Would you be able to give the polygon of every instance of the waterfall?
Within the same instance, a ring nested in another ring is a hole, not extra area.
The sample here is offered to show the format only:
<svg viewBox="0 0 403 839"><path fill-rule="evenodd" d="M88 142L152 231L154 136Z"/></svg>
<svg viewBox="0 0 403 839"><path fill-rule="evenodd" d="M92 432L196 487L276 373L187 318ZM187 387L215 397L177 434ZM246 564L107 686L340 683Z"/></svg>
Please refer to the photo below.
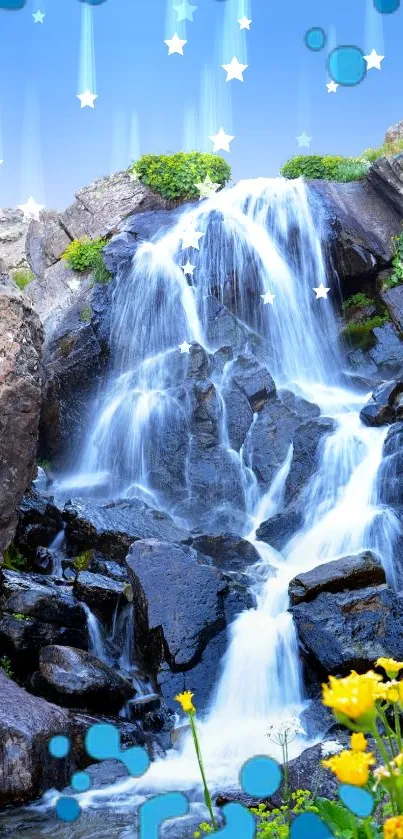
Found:
<svg viewBox="0 0 403 839"><path fill-rule="evenodd" d="M322 415L333 418L336 431L322 439L317 469L304 491L304 522L280 553L255 539L259 523L282 509L284 490L292 458L292 447L265 494L259 487L248 460L248 439L238 452L228 442L225 388L231 360L214 373L221 494L217 502L210 500L211 533L219 520L217 509L229 503L242 514L241 534L255 545L261 557L255 568L256 607L240 614L230 628L228 648L207 716L199 724L206 773L213 790L236 783L243 760L258 753L276 753L266 734L269 723L301 712L305 704L296 634L288 603L288 584L296 574L343 555L370 548L380 553L389 578L393 582L393 545L398 521L385 515L385 500L379 495L378 477L386 431L362 426L358 413L366 398L342 388L343 362L338 350L338 331L330 300L316 299L312 289L322 284L338 294L336 278L327 276L321 245L323 234L320 206L314 205L304 182L260 179L241 183L182 213L173 229L138 248L129 274L118 276L112 311L112 367L94 414L94 424L85 448L82 473L75 481L94 494L101 475L107 498L139 495L185 520L189 528L198 523L196 507L202 503L192 482L192 406L181 390L190 357L178 349L183 342L197 343L205 353L213 353L223 345L210 320L212 300L220 302L236 315L245 332L239 339L239 352L247 352L258 334L262 339L261 352L278 388L284 387L320 406ZM180 751L171 751L165 760L156 760L143 779L127 779L114 787L115 794L191 788L200 781L191 737L186 738ZM175 436L188 440L174 488L161 478L160 462ZM181 242L198 233L200 249L181 249ZM196 266L190 285L181 267L188 260ZM302 735L291 745L294 755L308 744ZM110 790L85 793L87 801L112 794ZM266 291L276 296L272 305L261 302Z"/></svg>
<svg viewBox="0 0 403 839"><path fill-rule="evenodd" d="M88 631L90 643L90 652L101 661L107 664L111 663L106 648L104 635L101 623L87 604L81 601L81 605L86 614Z"/></svg>

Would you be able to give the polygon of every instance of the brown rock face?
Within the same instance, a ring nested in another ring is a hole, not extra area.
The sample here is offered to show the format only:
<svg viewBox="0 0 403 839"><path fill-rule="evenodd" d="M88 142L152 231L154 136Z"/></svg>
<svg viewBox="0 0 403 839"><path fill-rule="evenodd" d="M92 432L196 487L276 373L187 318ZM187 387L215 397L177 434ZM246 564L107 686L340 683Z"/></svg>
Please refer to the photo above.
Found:
<svg viewBox="0 0 403 839"><path fill-rule="evenodd" d="M12 285L0 264L0 556L13 537L17 521L17 510L23 495L34 475L41 397L40 367L41 363L42 331L39 319L27 301Z"/></svg>

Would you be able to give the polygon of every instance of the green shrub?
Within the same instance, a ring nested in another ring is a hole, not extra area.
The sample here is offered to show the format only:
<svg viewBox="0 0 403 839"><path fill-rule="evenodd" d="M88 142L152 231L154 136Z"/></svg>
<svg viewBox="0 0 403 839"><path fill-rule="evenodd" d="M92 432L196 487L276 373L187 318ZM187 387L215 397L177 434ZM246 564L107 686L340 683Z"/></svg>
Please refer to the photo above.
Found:
<svg viewBox="0 0 403 839"><path fill-rule="evenodd" d="M92 310L90 306L86 306L81 312L80 317L83 322L88 322L91 320L92 314Z"/></svg>
<svg viewBox="0 0 403 839"><path fill-rule="evenodd" d="M403 230L398 236L394 237L395 245L395 249L392 264L392 273L388 281L388 287L399 285L403 282Z"/></svg>
<svg viewBox="0 0 403 839"><path fill-rule="evenodd" d="M26 570L27 566L27 561L14 544L12 544L5 550L4 555L4 560L3 567L7 570L18 571L22 571Z"/></svg>
<svg viewBox="0 0 403 839"><path fill-rule="evenodd" d="M19 269L12 272L11 273L12 278L17 285L20 290L23 291L25 287L31 283L35 279L33 272L29 269Z"/></svg>
<svg viewBox="0 0 403 839"><path fill-rule="evenodd" d="M0 666L3 670L4 672L9 678L14 679L14 674L12 668L10 659L6 656L5 655L0 658Z"/></svg>
<svg viewBox="0 0 403 839"><path fill-rule="evenodd" d="M88 570L91 561L93 557L93 550L88 550L82 552L76 556L73 560L73 564L75 569L79 572Z"/></svg>
<svg viewBox="0 0 403 839"><path fill-rule="evenodd" d="M200 195L195 183L200 183L209 175L212 181L223 187L229 182L231 175L231 168L224 159L214 154L197 152L180 152L172 155L143 155L132 167L130 171L138 177L140 181L167 200L174 200L196 198Z"/></svg>
<svg viewBox="0 0 403 839"><path fill-rule="evenodd" d="M107 239L94 239L92 240L87 237L81 237L83 238L72 241L67 247L62 256L72 269L78 272L83 272L92 270L94 275L94 281L104 283L110 281L110 275L103 262L102 251L106 244Z"/></svg>
<svg viewBox="0 0 403 839"><path fill-rule="evenodd" d="M284 164L280 171L283 176L289 179L294 179L302 176L311 179L319 179L336 180L335 176L341 163L345 162L345 158L338 156L304 155L300 155L290 159Z"/></svg>
<svg viewBox="0 0 403 839"><path fill-rule="evenodd" d="M375 337L372 330L385 324L389 319L389 315L376 315L376 316L357 322L352 321L346 325L342 333L345 337L349 338L351 342L356 348L367 349L374 345L375 341Z"/></svg>
<svg viewBox="0 0 403 839"><path fill-rule="evenodd" d="M364 307L371 304L372 302L365 294L360 292L350 297L344 301L343 305L343 309L346 310L350 308L360 307Z"/></svg>

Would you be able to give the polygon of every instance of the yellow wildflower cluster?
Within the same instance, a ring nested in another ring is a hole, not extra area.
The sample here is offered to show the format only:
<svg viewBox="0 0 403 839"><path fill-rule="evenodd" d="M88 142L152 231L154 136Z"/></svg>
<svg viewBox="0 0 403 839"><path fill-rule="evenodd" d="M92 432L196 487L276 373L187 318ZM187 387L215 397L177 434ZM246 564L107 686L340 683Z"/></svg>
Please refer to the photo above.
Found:
<svg viewBox="0 0 403 839"><path fill-rule="evenodd" d="M403 839L403 816L396 816L394 817L388 818L384 824L384 839Z"/></svg>
<svg viewBox="0 0 403 839"><path fill-rule="evenodd" d="M382 677L370 670L365 674L359 675L353 670L350 675L344 678L340 679L330 676L328 685L323 685L323 704L333 709L336 713L344 715L353 720L358 720L362 717L369 714L374 711L375 703L377 698L377 685L382 681Z"/></svg>
<svg viewBox="0 0 403 839"><path fill-rule="evenodd" d="M366 739L362 733L354 733L351 737L351 750L344 750L340 753L326 760L322 761L323 766L330 769L337 777L340 782L357 786L364 786L368 783L369 777L369 770L371 766L375 765L375 758L371 752L366 752L367 743Z"/></svg>

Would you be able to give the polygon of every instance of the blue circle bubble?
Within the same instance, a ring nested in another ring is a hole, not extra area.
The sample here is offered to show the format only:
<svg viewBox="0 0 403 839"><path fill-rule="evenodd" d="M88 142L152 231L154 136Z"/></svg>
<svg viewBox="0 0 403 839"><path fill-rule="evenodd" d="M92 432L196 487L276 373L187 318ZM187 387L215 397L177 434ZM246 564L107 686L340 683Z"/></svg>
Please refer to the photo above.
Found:
<svg viewBox="0 0 403 839"><path fill-rule="evenodd" d="M98 723L91 726L88 730L85 736L85 748L89 756L98 760L111 759L120 759L120 753L121 749L120 742L120 734L117 728L113 724L105 723Z"/></svg>
<svg viewBox="0 0 403 839"><path fill-rule="evenodd" d="M81 814L81 810L77 801L74 798L60 797L56 804L56 813L58 818L66 822L72 822L77 820Z"/></svg>
<svg viewBox="0 0 403 839"><path fill-rule="evenodd" d="M381 13L386 14L392 13L398 10L400 6L400 0L374 0L374 5L376 10Z"/></svg>
<svg viewBox="0 0 403 839"><path fill-rule="evenodd" d="M326 43L326 33L322 28L318 27L313 27L307 31L305 35L305 43L308 48L313 51L318 51L323 49Z"/></svg>
<svg viewBox="0 0 403 839"><path fill-rule="evenodd" d="M328 72L333 81L341 85L352 86L359 84L365 77L367 69L363 51L359 48L350 44L349 46L339 46L332 51L328 57Z"/></svg>
<svg viewBox="0 0 403 839"><path fill-rule="evenodd" d="M372 795L364 789L352 785L344 784L339 787L339 796L342 801L350 811L361 818L367 818L372 814L374 807L374 801Z"/></svg>
<svg viewBox="0 0 403 839"><path fill-rule="evenodd" d="M91 779L90 775L86 772L83 771L74 773L71 780L71 784L74 790L78 792L85 792L90 788L91 784Z"/></svg>
<svg viewBox="0 0 403 839"><path fill-rule="evenodd" d="M266 756L257 756L247 761L243 766L240 775L240 782L241 786L246 793L255 797L267 797L273 794L278 788L282 779L282 772L277 762Z"/></svg>
<svg viewBox="0 0 403 839"><path fill-rule="evenodd" d="M59 735L52 737L48 744L48 748L50 753L53 757L59 758L63 758L69 753L70 747L70 739L63 735Z"/></svg>
<svg viewBox="0 0 403 839"><path fill-rule="evenodd" d="M122 763L124 763L129 774L133 776L139 776L144 774L148 770L150 763L148 753L141 747L134 746L125 750L120 751L119 758Z"/></svg>
<svg viewBox="0 0 403 839"><path fill-rule="evenodd" d="M304 814L298 815L291 826L290 833L290 839L313 839L334 839L334 835L315 813L305 813Z"/></svg>

